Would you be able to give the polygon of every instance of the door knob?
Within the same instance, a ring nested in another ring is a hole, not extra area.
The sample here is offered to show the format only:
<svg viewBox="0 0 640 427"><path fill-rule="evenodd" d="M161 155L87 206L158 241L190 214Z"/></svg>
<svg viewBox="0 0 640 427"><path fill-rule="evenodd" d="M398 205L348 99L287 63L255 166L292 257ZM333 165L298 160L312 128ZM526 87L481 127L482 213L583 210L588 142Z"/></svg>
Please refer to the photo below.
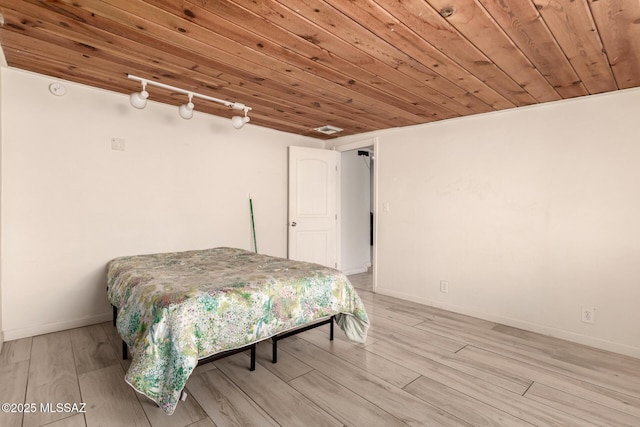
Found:
<svg viewBox="0 0 640 427"><path fill-rule="evenodd" d="M298 224L296 222L292 222L291 225L293 227L294 227Z"/></svg>

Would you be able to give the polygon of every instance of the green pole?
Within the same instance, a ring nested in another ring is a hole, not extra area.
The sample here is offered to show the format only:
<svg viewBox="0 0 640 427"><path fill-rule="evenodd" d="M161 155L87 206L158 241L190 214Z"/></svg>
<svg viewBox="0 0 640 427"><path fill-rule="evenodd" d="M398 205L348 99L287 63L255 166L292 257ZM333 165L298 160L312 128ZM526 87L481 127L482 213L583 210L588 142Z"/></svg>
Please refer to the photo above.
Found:
<svg viewBox="0 0 640 427"><path fill-rule="evenodd" d="M251 219L253 235L254 243L254 248L256 253L258 252L256 238L256 233L255 228L254 217L252 201L251 196L249 200L250 204L250 207Z"/></svg>

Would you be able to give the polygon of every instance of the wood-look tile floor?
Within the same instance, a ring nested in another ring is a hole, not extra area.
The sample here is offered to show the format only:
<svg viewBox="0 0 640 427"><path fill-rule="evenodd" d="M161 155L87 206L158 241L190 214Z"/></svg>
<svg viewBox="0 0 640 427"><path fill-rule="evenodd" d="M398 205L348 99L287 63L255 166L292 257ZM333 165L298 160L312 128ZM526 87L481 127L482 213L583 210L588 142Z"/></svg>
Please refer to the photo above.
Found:
<svg viewBox="0 0 640 427"><path fill-rule="evenodd" d="M631 358L377 294L371 292L370 276L365 273L350 277L366 304L372 324L366 345L352 343L337 329L335 341L328 341L328 325L279 342L279 363L271 364L269 343L258 346L258 366L254 372L248 371L248 354L240 354L197 368L187 383L188 400L181 402L173 416L166 416L149 400L133 391L123 380L127 363L119 359L122 344L110 322L5 343L0 358L0 402L36 404L36 413L0 413L0 426L174 426L381 426L427 425L432 426L594 426L640 426L640 360ZM85 403L85 413L41 411L40 405Z"/></svg>

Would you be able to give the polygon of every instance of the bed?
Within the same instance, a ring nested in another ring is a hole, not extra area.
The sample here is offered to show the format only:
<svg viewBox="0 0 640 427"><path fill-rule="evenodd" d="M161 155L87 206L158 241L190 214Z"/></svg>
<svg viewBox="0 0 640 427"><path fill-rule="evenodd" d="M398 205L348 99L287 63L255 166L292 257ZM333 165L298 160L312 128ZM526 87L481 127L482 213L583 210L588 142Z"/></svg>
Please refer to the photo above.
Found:
<svg viewBox="0 0 640 427"><path fill-rule="evenodd" d="M365 342L369 323L363 303L345 275L338 270L314 264L258 254L237 248L213 248L202 250L120 257L109 262L107 274L108 297L117 312L116 329L130 350L133 360L124 378L132 387L155 402L168 414L173 413L189 376L199 362L252 346L252 364L255 364L255 343L272 338L274 346L274 360L277 340L305 327L329 319L341 328L350 340Z"/></svg>

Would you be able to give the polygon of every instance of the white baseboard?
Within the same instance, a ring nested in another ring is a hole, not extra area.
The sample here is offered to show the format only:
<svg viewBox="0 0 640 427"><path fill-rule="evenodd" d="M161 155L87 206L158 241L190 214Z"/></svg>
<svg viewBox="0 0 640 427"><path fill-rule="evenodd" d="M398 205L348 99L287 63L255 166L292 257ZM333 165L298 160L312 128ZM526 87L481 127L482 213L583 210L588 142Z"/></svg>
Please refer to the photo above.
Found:
<svg viewBox="0 0 640 427"><path fill-rule="evenodd" d="M113 316L111 312L85 318L47 324L31 326L27 327L4 331L4 338L8 341L50 333L70 329L96 324L112 320Z"/></svg>
<svg viewBox="0 0 640 427"><path fill-rule="evenodd" d="M371 262L367 262L362 265L362 267L355 268L347 270L343 270L344 275L350 275L363 273L368 272L370 267L372 267L372 263Z"/></svg>
<svg viewBox="0 0 640 427"><path fill-rule="evenodd" d="M461 314L470 316L537 333L608 351L633 357L640 358L640 348L585 335L573 332L533 323L521 320L489 314L466 307L459 306L405 294L386 289L377 288L376 293L390 296Z"/></svg>
<svg viewBox="0 0 640 427"><path fill-rule="evenodd" d="M350 275L362 273L367 272L368 269L363 267L363 268L354 269L343 271L344 274L348 276Z"/></svg>

